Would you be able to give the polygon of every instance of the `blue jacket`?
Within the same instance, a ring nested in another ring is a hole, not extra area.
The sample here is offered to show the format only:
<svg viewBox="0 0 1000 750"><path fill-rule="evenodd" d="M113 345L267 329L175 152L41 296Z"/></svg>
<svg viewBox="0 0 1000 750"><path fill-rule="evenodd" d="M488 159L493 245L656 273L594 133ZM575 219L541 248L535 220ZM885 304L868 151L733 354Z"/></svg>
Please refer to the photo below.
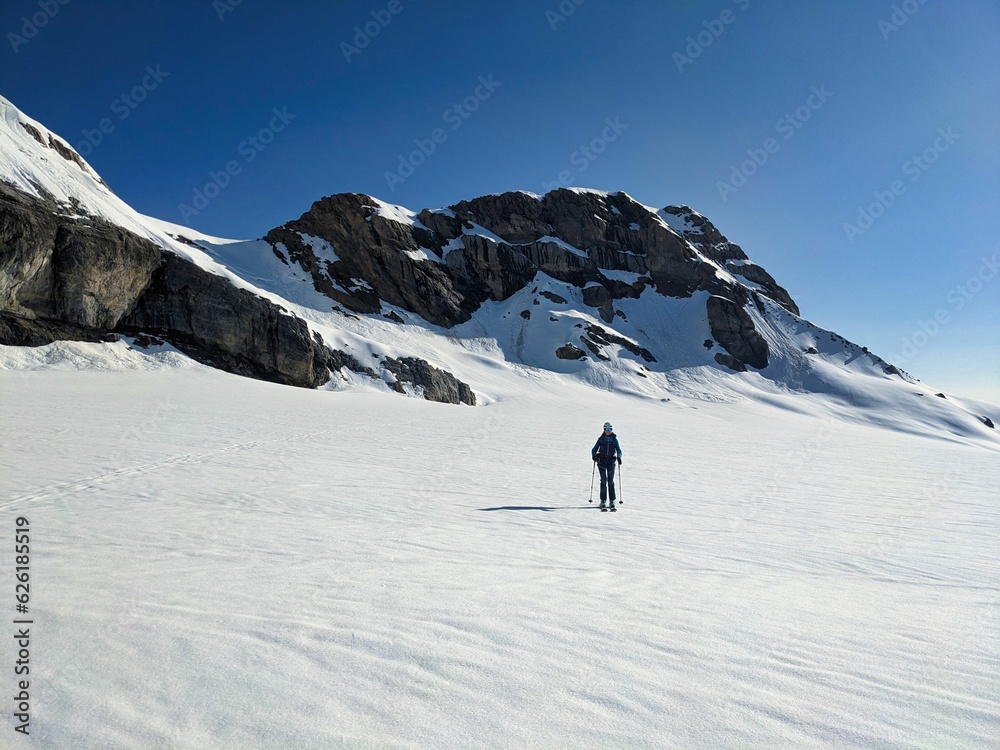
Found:
<svg viewBox="0 0 1000 750"><path fill-rule="evenodd" d="M606 460L615 457L620 459L622 456L622 452L616 436L613 432L608 435L603 434L599 437L592 450L592 457L599 457Z"/></svg>

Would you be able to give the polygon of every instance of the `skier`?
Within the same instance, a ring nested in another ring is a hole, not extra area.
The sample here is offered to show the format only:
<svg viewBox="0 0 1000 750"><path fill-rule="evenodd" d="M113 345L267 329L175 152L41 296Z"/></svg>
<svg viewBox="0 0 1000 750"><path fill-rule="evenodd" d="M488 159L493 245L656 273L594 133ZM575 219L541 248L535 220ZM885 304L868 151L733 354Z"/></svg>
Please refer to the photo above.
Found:
<svg viewBox="0 0 1000 750"><path fill-rule="evenodd" d="M607 509L606 501L610 495L610 510L616 510L616 493L614 478L616 464L621 465L622 451L615 433L610 422L604 422L603 432L592 449L592 458L599 468L601 480L600 489L600 507L603 511Z"/></svg>

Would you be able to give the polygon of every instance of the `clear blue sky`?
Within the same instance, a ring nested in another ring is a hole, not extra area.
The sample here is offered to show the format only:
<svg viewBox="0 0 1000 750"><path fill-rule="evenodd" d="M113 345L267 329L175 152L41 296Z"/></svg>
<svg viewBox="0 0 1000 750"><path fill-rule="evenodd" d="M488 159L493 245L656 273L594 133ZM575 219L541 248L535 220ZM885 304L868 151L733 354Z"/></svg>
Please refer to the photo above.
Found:
<svg viewBox="0 0 1000 750"><path fill-rule="evenodd" d="M123 3L106 0L5 0L0 11L0 93L77 146L121 197L142 212L223 236L252 238L300 214L324 194L362 191L417 209L513 188L541 192L556 182L627 192L650 206L685 203L702 212L788 288L806 317L870 348L940 389L1000 401L1000 271L988 261L1000 259L1000 13L996 0L874 2L578 0L494 3L386 1L366 3L182 0ZM196 215L179 209L232 162L235 174ZM419 140L433 154L410 158Z"/></svg>

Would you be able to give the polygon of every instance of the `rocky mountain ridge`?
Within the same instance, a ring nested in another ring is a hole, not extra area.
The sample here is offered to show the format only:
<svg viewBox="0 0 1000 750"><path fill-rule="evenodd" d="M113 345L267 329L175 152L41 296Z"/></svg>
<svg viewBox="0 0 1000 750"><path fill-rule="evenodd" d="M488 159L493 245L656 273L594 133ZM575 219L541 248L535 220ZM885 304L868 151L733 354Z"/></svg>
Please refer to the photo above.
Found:
<svg viewBox="0 0 1000 750"><path fill-rule="evenodd" d="M402 308L446 329L467 321L484 302L505 300L529 284L539 273L581 289L582 299L608 325L621 313L614 304L623 298L639 299L647 288L666 297L687 298L699 290L711 293L706 312L712 337L725 351L716 353L715 361L735 371L766 368L770 350L745 308L752 303L763 313L762 294L797 316L799 309L788 293L761 267L751 262L741 248L724 237L710 221L686 206L668 206L660 212L641 205L626 194L561 188L542 196L519 192L485 196L444 209L410 213L363 194L339 194L319 200L301 217L269 232L264 238L281 262L298 265L308 273L316 290L348 310L362 314L381 314L383 302Z"/></svg>
<svg viewBox="0 0 1000 750"><path fill-rule="evenodd" d="M563 187L541 196L521 191L483 196L443 208L414 211L357 193L332 195L315 202L306 212L254 241L222 240L138 214L113 194L88 163L54 134L0 98L0 345L36 348L56 341L109 342L122 338L131 349L154 352L166 343L199 362L241 375L308 388L361 384L450 403L477 404L477 388L492 400L489 371L500 370L536 378L572 376L599 387L665 400L679 393L716 400L728 387L739 393L821 393L834 401L892 409L916 381L867 350L803 319L791 295L705 217L685 205L650 208L623 193ZM970 417L934 400L922 399L928 420L953 425Z"/></svg>

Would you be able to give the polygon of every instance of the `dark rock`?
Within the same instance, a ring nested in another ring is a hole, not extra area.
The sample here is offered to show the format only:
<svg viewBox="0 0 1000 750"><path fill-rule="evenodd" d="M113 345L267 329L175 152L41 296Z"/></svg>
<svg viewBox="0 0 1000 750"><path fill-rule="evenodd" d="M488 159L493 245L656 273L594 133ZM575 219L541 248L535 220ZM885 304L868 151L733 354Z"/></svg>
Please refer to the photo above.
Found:
<svg viewBox="0 0 1000 750"><path fill-rule="evenodd" d="M544 297L557 304L568 304L568 301L559 295L548 291L541 291L539 294Z"/></svg>
<svg viewBox="0 0 1000 750"><path fill-rule="evenodd" d="M52 266L57 318L62 320L96 328L111 329L126 315L150 281L152 274L159 264L160 250L156 245L127 231L103 222L96 222L92 225L64 225L58 229L52 257Z"/></svg>
<svg viewBox="0 0 1000 750"><path fill-rule="evenodd" d="M571 343L567 343L566 345L561 347L556 350L556 356L561 359L566 360L577 360L585 358L587 356L585 352L578 347Z"/></svg>
<svg viewBox="0 0 1000 750"><path fill-rule="evenodd" d="M531 312L528 310L523 310L520 312L520 316L526 320L529 320L531 316Z"/></svg>
<svg viewBox="0 0 1000 750"><path fill-rule="evenodd" d="M25 346L32 347L43 346L60 340L79 341L96 343L117 341L120 337L114 333L64 322L51 320L24 318L8 314L0 313L0 344L11 346Z"/></svg>
<svg viewBox="0 0 1000 750"><path fill-rule="evenodd" d="M225 278L209 273L187 260L164 252L162 266L154 275L152 283L120 326L122 333L150 333L166 340L195 359L237 374L290 385L315 388L329 378L329 350L311 336L304 320L283 313L275 304L246 290L235 288Z"/></svg>
<svg viewBox="0 0 1000 750"><path fill-rule="evenodd" d="M439 254L444 241L431 230L390 220L379 213L376 200L364 194L338 194L315 202L310 210L297 219L269 232L264 239L277 249L278 244L284 247L290 261L299 265L311 275L316 290L357 313L374 313L380 310L382 301L418 314L430 322L449 327L465 320L486 296L482 290L467 290L468 296L459 292L444 265L432 261L415 259L408 253L416 253L423 247ZM335 263L320 256L307 238L318 238L331 246L338 259ZM363 279L367 286L357 286L352 279ZM441 226L450 226L444 220Z"/></svg>
<svg viewBox="0 0 1000 750"><path fill-rule="evenodd" d="M60 339L70 328L59 328L62 324L105 332L115 327L146 287L159 263L160 249L151 242L100 219L74 220L59 215L58 207L50 201L37 199L0 184L0 312L20 318L50 321L53 325L35 327L34 336L48 330Z"/></svg>
<svg viewBox="0 0 1000 750"><path fill-rule="evenodd" d="M663 208L664 212L676 216L685 222L686 227L682 232L682 236L693 244L707 257L721 263L732 260L747 260L747 256L739 246L728 241L708 219L687 206L681 205L674 205Z"/></svg>
<svg viewBox="0 0 1000 750"><path fill-rule="evenodd" d="M593 284L586 287L582 290L582 297L584 304L593 307L601 307L610 306L613 300L609 291L605 286L597 284Z"/></svg>
<svg viewBox="0 0 1000 750"><path fill-rule="evenodd" d="M20 122L21 127L27 131L31 136L43 146L47 146L46 141L39 130L29 124L24 122Z"/></svg>
<svg viewBox="0 0 1000 750"><path fill-rule="evenodd" d="M451 251L446 258L447 267L455 279L455 287L464 294L467 301L466 309L474 310L484 301L488 299L500 301L508 298L520 290L536 276L537 269L526 256L516 249L490 241L480 236L463 236L463 249Z"/></svg>
<svg viewBox="0 0 1000 750"><path fill-rule="evenodd" d="M709 323L713 338L731 355L745 364L761 370L767 366L770 352L766 341L755 328L753 321L746 309L731 300L718 296L713 296L708 299L707 308Z"/></svg>
<svg viewBox="0 0 1000 750"><path fill-rule="evenodd" d="M602 327L594 325L589 325L586 330L591 339L598 344L604 346L614 344L623 348L635 355L640 357L647 362L656 362L655 357L646 349L622 337L607 331Z"/></svg>
<svg viewBox="0 0 1000 750"><path fill-rule="evenodd" d="M716 362L737 372L746 372L747 369L743 362L737 358L733 356L719 352L715 354L714 358Z"/></svg>
<svg viewBox="0 0 1000 750"><path fill-rule="evenodd" d="M341 351L326 347L320 334L313 332L313 340L318 350L318 360L332 372L337 372L343 369L347 369L365 375L374 379L378 378L377 372L368 367L362 365L354 356ZM378 358L377 353L372 356Z"/></svg>
<svg viewBox="0 0 1000 750"><path fill-rule="evenodd" d="M986 416L982 416L981 419L984 425L991 429L995 429L994 422L990 418Z"/></svg>
<svg viewBox="0 0 1000 750"><path fill-rule="evenodd" d="M553 233L552 228L543 216L542 202L525 192L510 192L502 194L485 196L468 201L463 201L451 207L459 219L469 222L474 222L512 243L522 244L534 242L543 236Z"/></svg>
<svg viewBox="0 0 1000 750"><path fill-rule="evenodd" d="M778 285L770 274L761 267L748 261L747 256L739 245L731 242L707 219L686 206L668 206L662 211L676 216L686 223L681 235L707 257L721 264L730 272L762 287L764 294L795 314L799 315L799 309L786 290Z"/></svg>
<svg viewBox="0 0 1000 750"><path fill-rule="evenodd" d="M134 345L143 348L157 347L165 344L164 340L157 337L144 334L136 335L133 340Z"/></svg>
<svg viewBox="0 0 1000 750"><path fill-rule="evenodd" d="M76 164L83 171L87 171L85 164L77 152L60 140L51 135L49 137L49 146L53 148L61 157Z"/></svg>
<svg viewBox="0 0 1000 750"><path fill-rule="evenodd" d="M804 352L811 355L815 355L819 353L816 347L810 346Z"/></svg>
<svg viewBox="0 0 1000 750"><path fill-rule="evenodd" d="M761 285L764 294L797 316L800 312L797 305L786 290L778 284L770 274L760 266L748 262L739 264L727 263L725 268L735 275L745 278L749 281Z"/></svg>
<svg viewBox="0 0 1000 750"><path fill-rule="evenodd" d="M710 349L714 347L714 343L711 339L707 339L703 342L703 346L707 349L711 350Z"/></svg>
<svg viewBox="0 0 1000 750"><path fill-rule="evenodd" d="M941 399L946 399L946 397L944 393L938 392L940 393L934 394L938 397L943 398Z"/></svg>
<svg viewBox="0 0 1000 750"><path fill-rule="evenodd" d="M400 315L394 311L390 311L383 316L397 323L401 324L405 323L404 319Z"/></svg>
<svg viewBox="0 0 1000 750"><path fill-rule="evenodd" d="M564 247L560 243L548 241L539 241L517 247L518 251L524 254L533 265L553 278L578 286L582 286L590 281L596 280L600 275L593 261L587 257L582 256L572 252Z"/></svg>
<svg viewBox="0 0 1000 750"><path fill-rule="evenodd" d="M468 385L458 380L450 373L434 367L422 359L409 357L398 359L386 358L383 363L386 369L395 375L396 379L395 389L399 392L404 392L401 383L406 382L423 389L423 397L427 400L445 403L457 404L462 403L474 406L476 402L475 394Z"/></svg>
<svg viewBox="0 0 1000 750"><path fill-rule="evenodd" d="M602 361L610 361L610 357L604 354L603 353L598 345L584 336L581 336L580 339L585 345L594 355L598 359Z"/></svg>

